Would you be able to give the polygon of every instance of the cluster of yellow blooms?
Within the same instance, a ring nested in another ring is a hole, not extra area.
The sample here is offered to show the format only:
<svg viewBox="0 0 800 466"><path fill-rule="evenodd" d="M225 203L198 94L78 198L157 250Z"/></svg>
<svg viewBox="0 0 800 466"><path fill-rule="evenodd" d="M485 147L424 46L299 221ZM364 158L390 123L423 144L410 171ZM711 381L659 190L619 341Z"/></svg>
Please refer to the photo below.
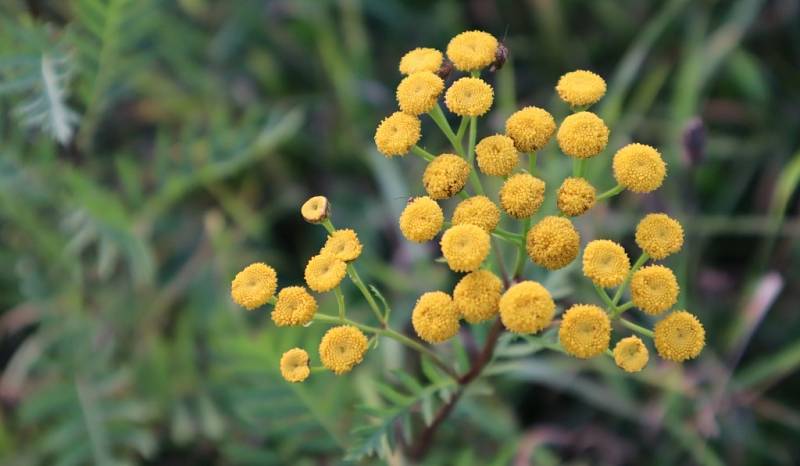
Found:
<svg viewBox="0 0 800 466"><path fill-rule="evenodd" d="M410 317L418 338L430 344L443 343L458 334L461 320L474 324L497 318L508 332L532 335L552 325L558 309L549 291L542 284L524 278L525 257L546 270L558 270L570 264L582 253L582 272L593 284L604 305L576 304L563 311L558 330L558 343L563 351L580 359L609 354L623 371L638 372L649 362L648 348L639 336L624 336L610 349L613 322L651 338L658 354L666 360L682 361L696 357L705 345L704 328L695 316L683 310L671 312L650 330L620 317L634 306L652 317L664 313L677 303L679 288L674 272L662 265L645 265L648 260L661 260L681 250L684 232L679 222L662 213L647 214L638 224L634 240L643 253L633 265L622 245L607 239L590 241L581 249L581 235L571 219L587 212L598 202L623 192L648 193L658 189L666 176L666 165L657 149L640 143L627 144L613 155L612 170L616 186L600 194L583 175L585 163L605 151L611 131L600 117L587 109L606 94L606 82L594 72L579 70L562 75L554 90L574 111L559 124L547 110L533 106L524 107L507 118L504 134L491 134L477 141L476 119L489 111L495 98L492 86L481 78L482 69L502 65L499 40L486 32L467 31L452 38L444 54L432 48L418 48L405 54L398 68L404 76L395 90L399 110L380 122L373 137L378 150L387 157L400 157L412 152L428 162L422 178L426 195L411 198L399 218L399 229L406 240L421 243L433 240L442 232L439 243L444 261L452 271L464 274L451 293L433 290L419 297ZM349 371L362 360L370 342L364 332L388 336L430 355L429 348L390 329L353 265L363 249L354 230L333 228L327 199L319 195L308 200L300 211L307 221L324 225L330 235L318 254L310 259L304 273L307 287L317 293L336 292L340 313L339 318L317 313L317 301L304 286L288 286L277 292L277 274L266 263L251 264L234 278L231 290L234 301L249 310L272 303L272 319L277 326L306 325L314 320L336 324L324 335L318 349L322 366L338 375ZM555 191L558 214L533 219L543 205L548 185L537 176L536 155L554 136L560 150L573 161L573 173ZM382 326L371 327L346 319L339 284L348 275L370 304ZM498 277L485 262L493 252L493 237L513 245L519 253L515 274ZM422 114L428 114L452 144L452 151L435 156L419 146ZM291 383L305 380L311 372L308 352L296 347L286 352L279 363L282 376ZM495 202L484 193L479 174L504 178ZM519 234L498 228L502 214L523 224ZM462 197L448 223L440 202L458 195ZM438 102L441 96L447 109L462 120L454 132ZM451 69L468 73L447 85L446 80ZM619 303L628 285L632 301ZM520 167L520 154L528 156L528 169ZM606 292L616 287L613 298ZM467 145L462 144L468 129Z"/></svg>

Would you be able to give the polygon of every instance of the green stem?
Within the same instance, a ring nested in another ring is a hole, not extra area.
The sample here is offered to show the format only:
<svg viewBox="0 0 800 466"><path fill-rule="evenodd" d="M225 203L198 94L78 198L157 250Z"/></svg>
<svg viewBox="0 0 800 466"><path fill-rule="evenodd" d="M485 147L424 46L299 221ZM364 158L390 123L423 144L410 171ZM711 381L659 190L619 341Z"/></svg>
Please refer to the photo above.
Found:
<svg viewBox="0 0 800 466"><path fill-rule="evenodd" d="M530 175L536 176L537 168L537 154L536 152L532 152L530 153L529 154L529 166L528 171Z"/></svg>
<svg viewBox="0 0 800 466"><path fill-rule="evenodd" d="M641 256L637 260L631 268L628 273L623 283L617 290L614 296L613 301L613 305L616 307L620 300L626 288L630 282L634 273L650 258L647 253L643 252Z"/></svg>
<svg viewBox="0 0 800 466"><path fill-rule="evenodd" d="M475 149L477 134L477 117L469 117L469 132L468 145L467 158L470 168L470 181L475 192L480 195L484 195L484 191L479 177L475 168L474 158L475 156Z"/></svg>
<svg viewBox="0 0 800 466"><path fill-rule="evenodd" d="M600 194L597 198L598 201L612 197L622 192L625 188L622 186L618 184L618 185Z"/></svg>
<svg viewBox="0 0 800 466"><path fill-rule="evenodd" d="M518 278L522 276L526 264L525 260L527 256L526 251L526 239L531 223L531 218L529 217L524 220L517 252L515 267L514 278Z"/></svg>
<svg viewBox="0 0 800 466"><path fill-rule="evenodd" d="M452 130L438 102L428 114L444 134L458 154L462 157L464 157L464 152L460 141Z"/></svg>
<svg viewBox="0 0 800 466"><path fill-rule="evenodd" d="M412 147L412 152L416 155L429 162L433 161L435 158L435 156L424 149L416 145Z"/></svg>
<svg viewBox="0 0 800 466"><path fill-rule="evenodd" d="M626 303L621 305L617 307L616 306L615 312L612 318L615 318L619 316L626 311L634 307L634 306L633 302L628 302Z"/></svg>
<svg viewBox="0 0 800 466"><path fill-rule="evenodd" d="M465 116L463 116L460 124L456 134L456 137L458 141L463 141L463 138L467 128L469 120L469 117Z"/></svg>
<svg viewBox="0 0 800 466"><path fill-rule="evenodd" d="M345 308L344 297L341 291L340 286L337 286L334 290L337 302L339 319L344 322L346 318L346 313Z"/></svg>
<svg viewBox="0 0 800 466"><path fill-rule="evenodd" d="M579 158L575 158L573 161L573 177L583 177L585 171L586 159Z"/></svg>
<svg viewBox="0 0 800 466"><path fill-rule="evenodd" d="M654 337L654 333L650 330L640 326L634 323L623 318L620 318L619 321L622 325L636 332L649 337L652 338Z"/></svg>
<svg viewBox="0 0 800 466"><path fill-rule="evenodd" d="M347 268L349 277L365 298L379 322L384 326L387 324L385 318L381 312L378 305L373 296L364 283L353 264L348 264Z"/></svg>
<svg viewBox="0 0 800 466"><path fill-rule="evenodd" d="M607 311L612 314L616 311L616 307L611 299L605 289L604 289L598 285L593 283L594 288L598 295L607 307Z"/></svg>
<svg viewBox="0 0 800 466"><path fill-rule="evenodd" d="M328 231L328 233L332 234L335 232L335 228L332 223L330 219L325 219L322 223L323 227Z"/></svg>

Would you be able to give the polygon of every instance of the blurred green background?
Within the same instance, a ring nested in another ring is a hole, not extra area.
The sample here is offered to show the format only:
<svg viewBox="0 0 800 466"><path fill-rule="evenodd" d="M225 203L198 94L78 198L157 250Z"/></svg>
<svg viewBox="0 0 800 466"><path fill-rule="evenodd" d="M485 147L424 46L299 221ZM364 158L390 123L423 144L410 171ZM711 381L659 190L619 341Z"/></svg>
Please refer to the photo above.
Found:
<svg viewBox="0 0 800 466"><path fill-rule="evenodd" d="M398 61L405 52L420 45L443 49L454 34L477 27L503 39L511 53L506 67L488 78L496 88L495 106L479 130L479 136L502 130L504 119L520 105L542 105L561 119L569 110L553 96L558 76L579 67L593 70L608 79L608 93L596 109L612 130L611 150L635 139L659 147L668 163L670 176L662 189L649 196L622 195L578 221L585 238L613 237L633 251L632 229L644 212L663 210L679 218L687 230L687 247L670 261L683 288L680 305L697 314L705 325L709 343L699 359L680 367L654 359L644 372L630 377L604 358L583 362L535 347L514 359L513 370L499 371L461 402L435 438L425 462L432 465L671 464L791 464L800 458L800 265L798 186L800 179L800 3L796 0L449 1L341 0L230 1L192 0L4 0L0 6L0 441L0 462L7 465L329 465L364 447L363 438L349 434L353 425L371 425L353 407L386 403L377 382L392 383L390 368L402 368L421 380L418 358L385 341L349 376L315 374L301 386L284 383L276 370L280 353L293 346L305 346L314 359L323 326L277 331L264 310L246 313L229 302L231 276L250 262L266 261L278 269L281 286L301 283L304 264L325 241L323 229L303 223L298 207L309 195L324 194L332 200L335 224L355 228L367 248L358 264L365 279L379 287L394 307L393 324L408 331L409 310L421 291L452 286L455 277L434 260L436 247L412 246L399 235L395 222L408 197L422 192L419 159L386 160L375 151L371 136L379 120L393 111ZM550 278L562 305L595 297L575 267ZM568 162L551 142L540 159L550 182L568 172ZM609 152L590 163L589 177L602 189L612 186ZM426 147L444 148L444 140L427 118L423 127ZM353 286L345 289L352 314L369 317ZM407 464L400 447L389 459L360 459L365 464ZM320 306L330 313L336 303L325 295Z"/></svg>

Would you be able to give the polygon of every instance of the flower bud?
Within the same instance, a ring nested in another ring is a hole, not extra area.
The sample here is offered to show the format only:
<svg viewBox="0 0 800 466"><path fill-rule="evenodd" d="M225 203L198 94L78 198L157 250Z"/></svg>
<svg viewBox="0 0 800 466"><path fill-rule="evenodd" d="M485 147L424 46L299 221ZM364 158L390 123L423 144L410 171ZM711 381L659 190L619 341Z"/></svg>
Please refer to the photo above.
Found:
<svg viewBox="0 0 800 466"><path fill-rule="evenodd" d="M329 217L330 211L330 205L328 199L323 196L314 196L307 200L301 207L301 213L305 221L314 224L318 224L324 222Z"/></svg>

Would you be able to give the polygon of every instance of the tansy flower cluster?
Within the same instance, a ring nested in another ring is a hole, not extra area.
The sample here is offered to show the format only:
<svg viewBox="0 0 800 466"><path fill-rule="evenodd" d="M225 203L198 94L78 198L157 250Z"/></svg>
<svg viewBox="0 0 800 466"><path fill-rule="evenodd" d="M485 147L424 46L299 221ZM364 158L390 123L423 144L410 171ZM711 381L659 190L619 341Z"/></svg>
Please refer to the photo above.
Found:
<svg viewBox="0 0 800 466"><path fill-rule="evenodd" d="M462 324L491 322L496 332L512 335L538 334L557 326L557 348L576 358L610 357L625 372L638 372L648 365L651 346L661 358L679 362L697 357L705 343L705 332L697 317L684 310L669 311L678 303L679 287L673 271L658 262L681 250L685 234L679 222L665 213L649 213L638 223L635 233L636 255L613 240L584 238L578 221L599 204L627 190L634 195L658 190L667 175L667 166L657 148L639 142L609 148L611 130L600 116L590 110L607 92L604 78L588 70L577 70L562 75L553 90L571 112L559 122L549 111L531 104L512 113L497 130L479 134L477 120L491 112L495 95L490 73L503 65L507 50L493 35L480 31L468 31L455 36L443 51L423 46L410 51L401 58L396 93L397 109L377 124L373 139L378 151L389 159L413 153L425 163L419 191L411 193L396 225L401 236L414 243L431 243L441 255L440 261L456 275L452 290L426 290L419 295L412 309L405 310L403 322L410 322L416 339L392 329L389 317L390 306L361 280L354 263L364 249L355 230L334 228L330 203L323 195L310 198L299 211L308 223L322 225L328 232L327 240L305 266L305 286L294 283L279 290L275 269L261 262L249 265L232 279L231 296L236 303L251 310L270 303L272 321L278 326L304 326L316 321L331 325L318 346L319 366L312 366L313 357L300 347L287 350L278 367L286 381L300 382L319 369L339 375L353 370L378 337L389 337L430 359L443 371L461 381L454 365L444 362L434 346L449 341L462 331ZM542 273L563 269L575 263L596 290L598 302L558 305L545 285L530 278L527 270L537 266ZM572 165L572 174L554 184L544 180L537 165L537 153L552 143ZM361 292L378 323L368 324L348 318L341 286L346 277ZM598 190L585 174L589 163L605 164L615 184L607 190ZM423 119L429 119L449 143L436 152L422 146ZM334 292L339 315L320 313L316 295ZM658 318L651 330L624 317L625 312L638 308L645 319ZM494 177L500 188L488 193L483 182ZM512 267L505 264L506 247L517 257Z"/></svg>

